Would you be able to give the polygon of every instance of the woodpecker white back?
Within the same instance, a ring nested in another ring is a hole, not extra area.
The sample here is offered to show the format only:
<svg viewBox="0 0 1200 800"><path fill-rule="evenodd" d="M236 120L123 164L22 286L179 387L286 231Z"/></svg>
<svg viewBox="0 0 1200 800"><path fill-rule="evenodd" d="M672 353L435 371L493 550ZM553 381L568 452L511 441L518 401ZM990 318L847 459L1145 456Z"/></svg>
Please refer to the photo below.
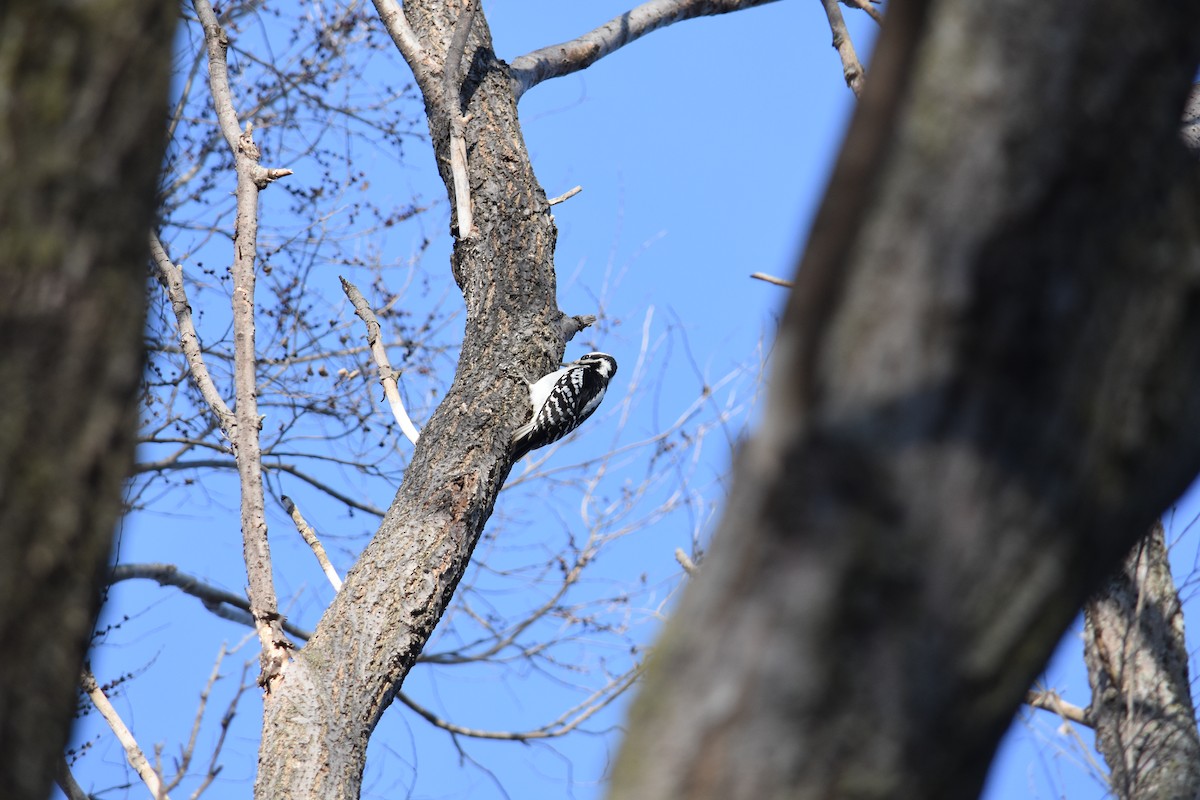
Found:
<svg viewBox="0 0 1200 800"><path fill-rule="evenodd" d="M514 461L533 450L555 442L573 431L597 409L605 394L609 383L617 370L617 363L610 354L592 352L530 384L531 418L513 435Z"/></svg>

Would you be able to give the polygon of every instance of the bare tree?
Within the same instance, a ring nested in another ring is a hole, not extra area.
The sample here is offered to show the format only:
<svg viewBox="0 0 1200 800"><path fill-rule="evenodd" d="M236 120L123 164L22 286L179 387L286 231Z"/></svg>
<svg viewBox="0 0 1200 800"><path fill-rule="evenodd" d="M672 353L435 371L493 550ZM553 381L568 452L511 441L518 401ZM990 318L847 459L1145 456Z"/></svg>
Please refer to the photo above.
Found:
<svg viewBox="0 0 1200 800"><path fill-rule="evenodd" d="M374 13L355 2L322 6L323 19L292 17L281 41L258 41L259 5L197 2L186 9L170 121L171 140L160 190L164 213L151 241L150 366L143 403L142 455L129 496L134 509L209 503L225 475L236 479L249 593L237 592L239 577L203 581L184 564L119 562L109 581L151 580L194 597L216 615L254 627L262 654L260 676L267 704L262 780L306 780L303 759L272 760L269 748L289 747L286 734L312 739L287 712L288 703L320 703L324 725L351 725L353 749L333 760L347 797L357 793L367 735L393 697L455 740L551 741L579 730L631 685L641 671L641 641L630 631L632 616L657 617L673 586L588 588L590 568L625 537L677 512L693 513L696 544L683 559L699 558L698 539L718 489L688 483L706 434L717 430L724 445L753 399L755 364L697 384L697 397L656 431L577 463L548 463L540 450L505 486L513 494L569 484L578 495L584 522L546 535L518 558L497 544L498 533L522 520L492 519L472 571L467 564L510 467L509 439L527 411L523 378L545 372L593 316L556 311L551 205L533 179L514 113L518 84L487 50L483 14L461 26L462 75L442 76L420 61L417 71L439 107L451 108L449 79L471 86L464 95L508 110L489 127L478 109L434 121L434 141L446 156L448 187L463 179L460 135L472 154L468 179L493 191L453 208L460 239L452 270L466 300L467 338L460 344L452 332L463 320L452 303L423 302L411 312L413 293L436 294L419 261L426 241L406 258L386 259L369 240L437 205L415 197L392 210L357 198L372 176L354 168L380 141L402 153L421 137L406 111L415 94L400 81L388 96L363 98L354 89L364 58L386 60L397 52ZM582 699L539 725L486 731L439 714L400 690L401 680L418 658L432 668L492 664L509 671L536 670L575 686ZM85 680L87 700L111 725L138 780L154 793L207 789L217 774L227 720L243 690L238 684L213 752L199 753L194 735L181 743L174 767L161 765L162 743L137 744L137 729L113 703L130 679L98 672ZM286 592L274 581L265 528L276 501L318 555L338 598L313 631L288 619ZM314 529L302 512L316 494L332 499L380 531L360 556L361 537ZM622 363L632 397L606 403L621 426L629 416L639 384L654 381L658 347L648 312L637 358ZM634 35L620 35L610 49L674 19L735 8L725 5L655 10ZM318 268L345 270L344 296L325 296L312 284ZM342 661L346 646L367 659L333 683L316 667ZM371 502L370 482L402 485L390 511ZM581 663L574 656L585 639L620 651ZM482 236L481 224L506 230L517 219L512 238ZM449 45L422 29L426 55ZM376 380L383 384L391 413L378 415ZM521 602L493 603L516 585L523 589ZM426 640L444 610L447 617L434 647ZM726 401L720 393L738 383L752 388ZM524 187L516 199L496 175ZM205 689L195 725L212 705ZM456 7L425 9L457 20ZM338 564L358 561L342 583ZM304 789L320 795L331 784L316 782ZM549 63L537 52L524 63ZM214 245L234 245L213 257Z"/></svg>
<svg viewBox="0 0 1200 800"><path fill-rule="evenodd" d="M776 374L762 427L740 454L731 499L705 567L669 624L637 703L612 788L613 797L964 797L977 795L999 736L1068 622L1198 468L1197 382L1196 243L1200 233L1195 172L1178 140L1177 123L1196 66L1200 13L1190 6L1148 16L1135 2L1095 4L1086 16L1064 3L896 3L890 8L866 87L801 267L776 346Z"/></svg>
<svg viewBox="0 0 1200 800"><path fill-rule="evenodd" d="M48 791L67 736L75 686L98 604L99 590L120 505L121 486L133 456L136 390L140 378L144 233L153 218L155 179L164 145L162 107L167 91L172 4L152 0L111 7L88 4L13 2L0 6L0 237L0 348L0 375L5 387L0 400L0 641L5 649L0 665L0 784L12 798L42 798Z"/></svg>
<svg viewBox="0 0 1200 800"><path fill-rule="evenodd" d="M1056 6L949 9L898 3L868 83L836 3L823 3L847 85L864 98L782 329L778 359L792 377L778 382L762 435L743 454L722 539L739 538L693 572L703 575L679 624L711 641L676 635L663 649L614 792L634 796L746 796L801 791L866 796L947 796L976 790L998 733L1072 610L1197 465L1185 451L1198 435L1180 418L1194 397L1194 318L1186 304L1195 209L1165 133L1194 53L1179 9L1150 22L1114 0L1086 21ZM508 441L525 414L524 377L546 373L594 318L557 307L552 204L533 176L515 112L519 96L539 82L576 71L665 24L760 3L654 0L585 35L502 64L492 53L487 21L476 1L375 2L386 32L413 72L452 209L452 273L467 306L462 343L442 335L453 311L405 321L381 258L355 256L349 227L331 232L325 198L365 178L333 176L297 187L288 143L307 107L338 121L324 131L372 128L400 146L415 130L380 104L343 103L309 87L352 70L346 55L357 46L384 53L375 23L354 2L303 34L294 56L261 62L235 42L249 7L195 1L188 74L209 73L207 98L187 80L174 111L162 226L152 241L155 269L171 311L151 320L154 345L145 439L157 456L141 465L133 503L164 484L177 490L197 470L225 470L238 475L248 597L220 590L165 564L121 564L113 579L152 578L256 629L265 709L257 797L358 797L369 735L394 698L452 735L528 740L570 732L640 674L640 657L606 677L590 702L537 731L477 731L438 716L400 692L417 659L462 664L507 653L534 660L547 644L528 639L533 622L552 614L619 523L610 519L560 550L558 589L502 623L475 613L469 563L512 464ZM315 551L338 594L312 632L283 619L265 528L272 493ZM298 481L383 522L343 581L285 487ZM345 293L367 331L304 286L313 262L329 256L374 275L366 294L346 280ZM386 511L325 477L317 463L403 480ZM322 225L260 236L259 194L290 197L293 213ZM371 456L373 406L361 383L379 377L391 403L389 461ZM206 239L232 238L230 278L197 263L205 280L182 268ZM217 338L204 333L192 307L198 292L225 296L232 312ZM482 634L421 655L446 610ZM356 207L379 230L424 209L416 200L395 213ZM455 358L454 379L439 401L419 381ZM175 784L142 755L138 771L156 796ZM314 429L352 446L344 459L308 445ZM219 123L208 130L185 121L211 100ZM1100 111L1121 122L1103 136L1082 136ZM844 669L856 657L894 666L886 675ZM339 164L316 136L299 157ZM1109 41L1134 31L1121 60L1108 58ZM969 54L947 30L980 32ZM228 173L237 174L235 201L218 200ZM201 223L187 216L203 204L219 211ZM1113 152L1154 154L1114 166ZM257 300L256 283L271 287L273 307ZM528 563L518 572L545 577L547 566ZM387 359L397 347L406 354L399 371ZM1122 71L1139 57L1156 69ZM335 392L313 383L335 373ZM681 422L646 443L666 442Z"/></svg>

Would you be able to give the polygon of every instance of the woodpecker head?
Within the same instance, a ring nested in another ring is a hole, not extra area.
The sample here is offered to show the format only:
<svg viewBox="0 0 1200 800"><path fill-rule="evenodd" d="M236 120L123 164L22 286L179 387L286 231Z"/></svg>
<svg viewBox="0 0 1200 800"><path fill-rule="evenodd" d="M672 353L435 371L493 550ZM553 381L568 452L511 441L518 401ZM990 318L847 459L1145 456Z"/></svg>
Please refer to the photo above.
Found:
<svg viewBox="0 0 1200 800"><path fill-rule="evenodd" d="M617 369L617 363L613 357L605 353L595 352L591 352L577 359L576 364L589 366L593 368L608 381L615 375Z"/></svg>

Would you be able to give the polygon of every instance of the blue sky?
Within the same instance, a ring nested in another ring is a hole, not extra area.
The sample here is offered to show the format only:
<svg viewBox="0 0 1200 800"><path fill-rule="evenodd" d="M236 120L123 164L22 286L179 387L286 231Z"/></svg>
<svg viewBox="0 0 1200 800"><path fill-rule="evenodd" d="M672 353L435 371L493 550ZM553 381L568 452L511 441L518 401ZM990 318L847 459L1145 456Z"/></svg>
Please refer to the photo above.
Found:
<svg viewBox="0 0 1200 800"><path fill-rule="evenodd" d="M853 105L819 3L782 2L735 14L691 21L656 32L577 74L535 87L520 102L524 134L539 179L550 197L581 184L584 191L556 208L560 305L568 313L600 313L604 323L571 345L569 358L593 347L614 353L623 366L603 408L580 438L552 457L566 461L653 435L689 408L702 386L742 369L716 396L732 409L733 437L754 414L754 373L765 356L785 291L747 277L755 270L790 277ZM371 744L363 797L599 797L623 701L587 724L588 733L545 744L467 741L461 753L451 739L398 704L387 712ZM114 588L101 625L119 624L93 659L101 683L133 671L113 700L144 746L166 743L165 762L189 732L198 697L221 643L237 644L249 631L205 613L194 600L143 581ZM168 562L235 593L244 585L233 475L208 472L185 504L168 494L123 523L118 546L121 560ZM635 584L636 603L624 610L634 640L648 642L676 584L673 550L706 533L728 459L728 445L714 432L698 455L690 477L702 499L607 549L582 598L596 604L617 586ZM459 724L483 728L532 726L579 700L581 689L562 678L493 669L428 667L415 669L404 690ZM382 151L360 163L377 191L396 203L441 202L429 214L391 229L369 245L400 261L433 239L421 262L436 295L450 291L445 197L426 144L411 140L402 159ZM1053 720L1039 711L1015 723L986 793L989 800L1016 797L1100 798L1104 792ZM484 4L498 56L508 60L541 46L572 38L628 8L623 3L493 0ZM582 529L575 490L564 487L562 504L549 514L523 504L524 493L502 496L492 528L503 530L504 545L486 539L478 555L516 564ZM281 509L272 505L268 514L280 593L291 619L310 628L332 594ZM249 798L257 743L258 697L244 693L222 757L225 768L207 797ZM277 487L296 497L344 572L374 524L286 481ZM92 714L80 727L76 740L96 742L75 773L85 788L108 789L102 797L144 796L142 787L120 788L129 778L120 749ZM201 730L201 744L213 742L242 661L255 657L253 640L226 663ZM1086 704L1086 680L1071 633L1047 681L1076 703ZM579 638L569 655L592 669L614 668L621 658L611 640ZM606 473L597 495L617 494L645 464L633 458ZM633 382L632 368L644 339L660 343L646 374L661 379ZM846 17L865 60L874 23L847 8ZM313 269L313 291L337 296L336 270ZM393 487L383 484L361 489L375 505L387 505ZM363 75L364 92L376 81L404 82L408 75L381 75L378 65ZM1179 520L1196 518L1195 503L1180 508ZM222 311L213 309L208 324L219 332ZM209 264L226 264L229 256L213 251ZM1183 574L1194 566L1194 557L1180 557ZM628 425L616 425L624 407L630 409Z"/></svg>

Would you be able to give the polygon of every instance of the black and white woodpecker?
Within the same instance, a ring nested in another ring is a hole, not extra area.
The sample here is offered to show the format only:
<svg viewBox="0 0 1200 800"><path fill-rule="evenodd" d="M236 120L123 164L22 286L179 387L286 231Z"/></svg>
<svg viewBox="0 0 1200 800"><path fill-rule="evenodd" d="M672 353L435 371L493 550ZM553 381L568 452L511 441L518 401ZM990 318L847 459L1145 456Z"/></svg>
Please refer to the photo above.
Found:
<svg viewBox="0 0 1200 800"><path fill-rule="evenodd" d="M529 385L532 414L528 422L518 429L513 439L514 460L518 460L531 451L559 440L574 430L598 408L617 369L617 362L610 354L591 352Z"/></svg>

